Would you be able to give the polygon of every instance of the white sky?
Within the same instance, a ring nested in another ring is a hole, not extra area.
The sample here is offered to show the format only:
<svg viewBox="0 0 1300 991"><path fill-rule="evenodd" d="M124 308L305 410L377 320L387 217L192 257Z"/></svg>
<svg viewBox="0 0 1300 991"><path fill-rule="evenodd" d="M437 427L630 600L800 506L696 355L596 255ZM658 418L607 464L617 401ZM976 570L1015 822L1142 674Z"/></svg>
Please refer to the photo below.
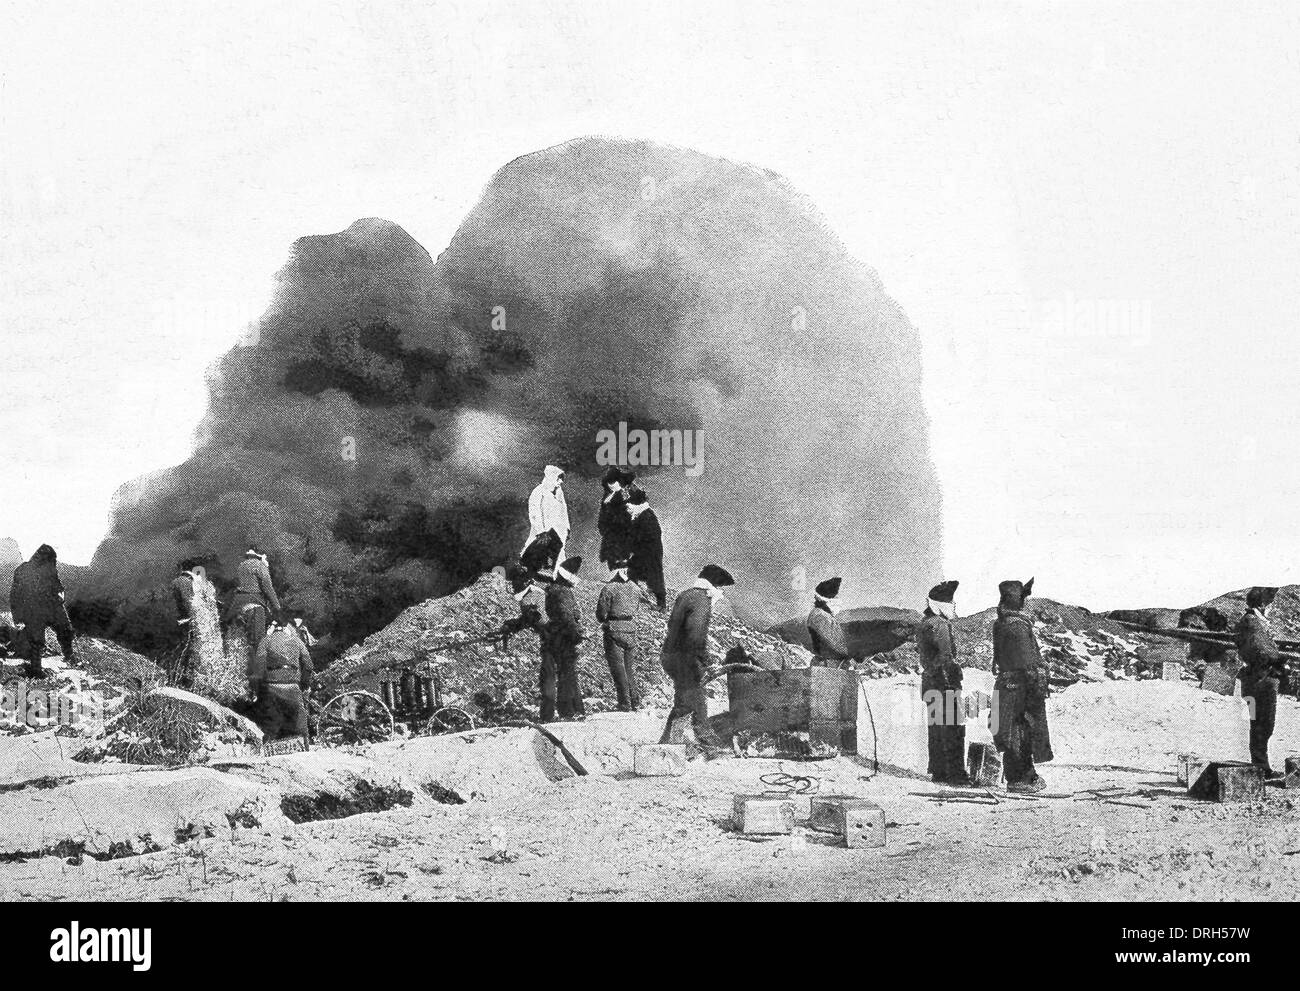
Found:
<svg viewBox="0 0 1300 991"><path fill-rule="evenodd" d="M0 9L0 314L5 356L0 425L6 448L0 494L0 535L14 535L25 553L48 541L69 561L87 561L105 529L110 494L122 481L184 459L205 401L202 370L268 300L272 278L296 236L340 230L361 215L394 219L437 255L495 170L515 156L588 133L655 139L774 169L813 199L853 254L875 267L923 335L934 452L944 488L947 576L963 579L964 611L990 603L999 578L1037 575L1040 594L1093 607L1188 603L1246 583L1300 581L1300 468L1296 439L1300 368L1293 336L1300 304L1300 15L1295 4L915 4L712 2L598 3L19 3Z"/></svg>

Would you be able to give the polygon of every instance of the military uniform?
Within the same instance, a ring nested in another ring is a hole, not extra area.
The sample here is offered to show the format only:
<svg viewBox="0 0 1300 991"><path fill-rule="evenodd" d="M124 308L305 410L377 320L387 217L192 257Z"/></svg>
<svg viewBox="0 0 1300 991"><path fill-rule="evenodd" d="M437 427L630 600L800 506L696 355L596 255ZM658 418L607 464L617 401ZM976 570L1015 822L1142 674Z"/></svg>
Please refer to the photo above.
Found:
<svg viewBox="0 0 1300 991"><path fill-rule="evenodd" d="M936 781L948 783L966 783L968 779L965 768L965 732L960 701L963 679L961 666L957 660L956 642L952 622L928 610L917 630L916 639L922 671L921 682L922 696L927 705L929 772Z"/></svg>
<svg viewBox="0 0 1300 991"><path fill-rule="evenodd" d="M274 626L261 641L248 667L249 691L258 698L258 721L268 743L289 735L308 736L308 720L304 694L311 684L313 669L309 651L299 635L289 627Z"/></svg>
<svg viewBox="0 0 1300 991"><path fill-rule="evenodd" d="M1040 781L1034 761L1045 762L1053 759L1046 713L1046 701L1048 693L1047 672L1034 631L1032 617L1022 608L1032 586L1032 578L1022 591L1018 582L1002 584L1003 596L993 628L995 688L997 726L994 735L994 743L1004 755L1004 771L1008 787L1034 785Z"/></svg>
<svg viewBox="0 0 1300 991"><path fill-rule="evenodd" d="M666 588L664 572L662 533L661 526L653 509L647 508L632 516L627 531L627 546L629 563L628 576L632 581L644 583L654 596L658 608L662 610L666 605Z"/></svg>
<svg viewBox="0 0 1300 991"><path fill-rule="evenodd" d="M228 619L240 621L245 628L250 649L254 650L266 634L270 615L280 611L280 603L275 591L267 563L261 556L250 554L241 561L237 569L237 586L228 614Z"/></svg>
<svg viewBox="0 0 1300 991"><path fill-rule="evenodd" d="M1253 700L1249 733L1249 745L1252 763L1265 769L1266 774L1272 774L1268 756L1268 746L1274 728L1281 671L1281 659L1267 620L1260 611L1253 608L1242 617L1237 626L1235 636L1238 651L1243 664L1240 674L1242 697Z"/></svg>
<svg viewBox="0 0 1300 991"><path fill-rule="evenodd" d="M806 620L814 657L812 661L813 665L839 668L844 667L845 663L852 660L847 643L843 628L837 619L826 605L818 603L811 610Z"/></svg>
<svg viewBox="0 0 1300 991"><path fill-rule="evenodd" d="M585 706L582 698L578 675L578 646L584 638L581 625L579 605L573 588L562 579L558 579L546 589L545 608L547 617L546 638L553 666L555 708L560 718L564 719L585 715ZM546 704L547 684L544 658L543 665L543 721L547 721Z"/></svg>
<svg viewBox="0 0 1300 991"><path fill-rule="evenodd" d="M678 594L669 618L661 656L662 667L672 680L674 687L674 702L659 743L673 742L673 727L676 720L689 716L697 740L703 747L718 747L720 742L708 721L707 701L704 676L709 665L708 638L713 603L709 588L716 587L710 575L714 575L722 584L731 585L730 575L714 565L704 568L698 584Z"/></svg>
<svg viewBox="0 0 1300 991"><path fill-rule="evenodd" d="M636 634L637 616L642 600L641 588L626 578L616 574L603 587L596 606L596 619L604 626L604 646L606 659L615 686L618 710L627 711L639 708L639 693L636 678L636 666L639 662L640 654Z"/></svg>

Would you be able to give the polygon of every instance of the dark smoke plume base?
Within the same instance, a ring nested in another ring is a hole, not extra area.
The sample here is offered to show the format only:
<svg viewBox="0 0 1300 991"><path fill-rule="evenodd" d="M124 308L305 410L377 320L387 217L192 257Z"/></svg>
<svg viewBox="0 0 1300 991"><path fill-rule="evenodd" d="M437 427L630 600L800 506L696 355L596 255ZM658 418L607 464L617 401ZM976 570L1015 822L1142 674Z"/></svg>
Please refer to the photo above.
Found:
<svg viewBox="0 0 1300 991"><path fill-rule="evenodd" d="M168 638L164 587L178 558L201 553L220 587L250 541L267 551L286 598L347 644L382 626L407 605L464 585L516 554L527 530L525 502L547 462L565 466L574 528L569 550L595 560L596 432L619 427L701 430L705 467L695 479L678 466L639 469L664 528L669 584L685 585L705 561L721 561L741 580L734 600L757 623L780 620L808 604L790 576L842 574L849 601L915 603L941 571L940 494L929 455L917 334L871 270L851 259L814 209L773 173L650 143L583 139L520 158L499 171L438 261L394 223L373 219L296 242L253 346L233 348L209 373L210 401L192 457L176 468L125 487L115 502L112 531L97 553L86 607L111 605L118 632L139 643Z"/></svg>

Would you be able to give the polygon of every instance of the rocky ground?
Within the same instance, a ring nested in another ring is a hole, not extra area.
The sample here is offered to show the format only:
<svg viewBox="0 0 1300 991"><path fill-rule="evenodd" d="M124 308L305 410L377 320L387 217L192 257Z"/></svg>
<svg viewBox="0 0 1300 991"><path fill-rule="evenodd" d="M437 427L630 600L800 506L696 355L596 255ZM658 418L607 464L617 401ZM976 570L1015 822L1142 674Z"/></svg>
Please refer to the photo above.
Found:
<svg viewBox="0 0 1300 991"><path fill-rule="evenodd" d="M94 730L11 719L0 728L0 897L7 899L382 899L386 900L577 899L1290 899L1300 887L1300 791L1270 788L1257 803L1222 805L1193 798L1174 780L1177 755L1187 752L1231 761L1247 756L1244 701L1201 691L1193 681L1152 680L1140 652L1148 640L1100 616L1042 601L1036 604L1043 648L1080 677L1048 701L1056 760L1043 768L1050 788L1035 798L1011 797L1003 790L950 792L925 780L925 731L917 677L904 656L861 664L858 753L811 763L735 757L691 762L681 777L643 778L631 774L633 746L658 738L664 716L662 692L647 692L654 709L638 714L603 712L552 728L588 775L580 776L551 742L533 729L499 727L267 758L246 742L202 749L187 766L165 767L86 755ZM450 697L513 693L530 705L535 645L421 649L420 633L440 641L494 629L515 607L499 577L486 575L475 589L416 607L342 659L326 680L336 688L363 682L382 666L432 659ZM738 835L729 824L733 795L785 788L798 777L820 792L870 797L883 808L890 827L883 850L846 850L838 839L797 827L795 835L770 838ZM109 643L79 642L78 669L55 668L48 687L95 686L120 707L154 688L155 667ZM735 645L793 665L805 660L801 650L722 618L715 629L715 660ZM987 693L993 684L981 642L990 618L982 614L962 620L968 694ZM1300 750L1300 702L1282 699L1273 746L1274 762ZM583 653L584 681L593 710L610 696L603 659L589 643ZM644 632L646 684L660 685L655 645L664 618L652 613ZM988 727L973 721L967 739L988 740ZM711 708L725 710L725 682L719 681ZM585 584L578 593L589 610L595 589Z"/></svg>
<svg viewBox="0 0 1300 991"><path fill-rule="evenodd" d="M1072 686L1050 700L1057 760L1044 768L1050 789L1033 800L971 790L963 802L922 778L924 727L909 726L903 707L917 685L903 677L866 683L881 747L864 724L859 755L814 763L732 758L691 762L681 778L637 778L630 773L632 745L657 736L660 713L609 713L553 727L589 774L578 777L551 744L533 730L504 728L271 758L213 760L208 766L161 770L71 762L50 733L0 740L0 897L8 899L704 899L763 898L858 899L1286 899L1300 889L1300 793L1273 788L1256 804L1222 805L1190 798L1174 779L1175 756L1193 744L1227 759L1244 755L1242 700L1209 695L1192 686L1154 681ZM737 835L729 823L733 795L772 789L775 774L808 777L821 792L867 796L882 806L890 825L885 849L848 851L833 837L801 830L794 836L762 838ZM1300 704L1285 699L1273 750L1279 756L1300 748ZM873 748L886 770L873 769Z"/></svg>

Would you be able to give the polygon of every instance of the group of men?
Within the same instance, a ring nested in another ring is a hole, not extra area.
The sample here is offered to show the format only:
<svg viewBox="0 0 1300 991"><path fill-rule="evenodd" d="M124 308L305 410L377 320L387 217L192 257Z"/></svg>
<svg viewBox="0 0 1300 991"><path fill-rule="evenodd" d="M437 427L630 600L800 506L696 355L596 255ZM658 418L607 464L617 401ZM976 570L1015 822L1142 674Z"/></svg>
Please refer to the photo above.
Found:
<svg viewBox="0 0 1300 991"><path fill-rule="evenodd" d="M314 672L309 648L316 642L300 614L283 610L272 581L267 556L256 547L249 547L236 570L236 586L225 617L225 625L242 627L248 650L246 669L249 703L267 742L294 735L306 741L309 736L307 698ZM183 688L193 687L197 656L194 627L196 590L206 578L197 559L183 561L171 585L180 624L186 635L174 679Z"/></svg>
<svg viewBox="0 0 1300 991"><path fill-rule="evenodd" d="M1048 674L1026 605L1033 588L1033 578L1026 582L1010 580L999 584L1000 599L993 631L995 688L999 705L994 743L1002 754L1008 790L1034 793L1045 788L1045 781L1036 771L1035 762L1051 761L1052 755L1046 712ZM959 581L943 581L930 589L923 617L914 634L921 665L921 696L927 710L928 771L935 782L959 787L971 784L966 764L964 707L959 704L964 680L953 622L957 619L955 596ZM815 666L851 667L853 660L845 633L839 620L841 579L835 576L820 583L814 588L814 604L806 620Z"/></svg>
<svg viewBox="0 0 1300 991"><path fill-rule="evenodd" d="M585 709L578 676L578 649L586 637L574 588L583 558L564 553L570 525L563 493L564 471L550 465L529 499L530 532L517 565L507 573L521 613L503 623L499 631L504 640L527 629L539 636L541 721L584 718ZM636 485L634 472L613 466L602 477L602 500L598 517L601 560L611 572L598 597L594 616L602 631L604 650L620 711L634 711L641 705L637 674L640 657L637 620L643 607L667 608L661 528L644 491ZM661 654L661 663L675 685L674 705L664 732L668 739L678 721L689 716L699 745L708 749L718 743L707 721L704 673L709 666L708 633L713 608L734 580L721 566L706 565L692 587L682 592L675 600Z"/></svg>

